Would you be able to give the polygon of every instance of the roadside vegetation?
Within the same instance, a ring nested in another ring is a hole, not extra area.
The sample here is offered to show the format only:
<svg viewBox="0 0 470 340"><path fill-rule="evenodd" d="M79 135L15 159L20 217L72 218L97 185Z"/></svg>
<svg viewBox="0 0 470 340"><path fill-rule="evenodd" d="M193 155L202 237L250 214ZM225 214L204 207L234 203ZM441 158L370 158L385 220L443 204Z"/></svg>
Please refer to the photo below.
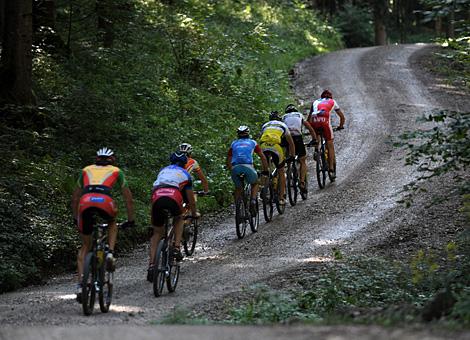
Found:
<svg viewBox="0 0 470 340"><path fill-rule="evenodd" d="M134 232L120 233L119 251L147 238L148 204L151 186L158 169L166 164L170 153L182 142L190 142L194 148L194 155L205 170L214 196L199 200L202 212L217 209L231 201L229 177L223 167L226 153L237 126L244 124L251 126L254 135L271 110L280 110L294 99L289 88L288 73L297 60L343 47L341 37L328 23L300 4L274 1L182 1L171 4L155 1L123 2L113 10L113 32L112 47L104 48L102 42L110 44L106 29L96 29L95 1L81 0L79 8L70 8L68 1L57 1L56 33L36 32L33 59L33 86L38 105L36 109L9 107L10 112L18 110L17 114L1 116L0 155L3 168L0 183L0 292L41 281L42 275L58 270L73 270L78 238L69 210L70 197L81 168L93 162L96 149L104 145L117 151L117 163L125 172L136 203L138 228ZM116 192L122 211L124 206Z"/></svg>

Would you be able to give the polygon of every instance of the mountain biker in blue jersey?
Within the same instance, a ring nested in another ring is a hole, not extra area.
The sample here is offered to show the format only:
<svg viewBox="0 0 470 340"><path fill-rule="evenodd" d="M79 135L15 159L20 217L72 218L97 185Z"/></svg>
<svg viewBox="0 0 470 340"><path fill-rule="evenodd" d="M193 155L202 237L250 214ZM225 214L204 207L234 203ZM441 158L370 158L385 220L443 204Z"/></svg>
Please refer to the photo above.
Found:
<svg viewBox="0 0 470 340"><path fill-rule="evenodd" d="M235 185L235 200L237 200L241 195L243 188L239 175L244 174L246 180L251 186L251 190L250 211L253 215L256 214L256 199L258 191L258 183L257 185L258 176L253 164L253 151L260 157L262 165L262 175L265 176L269 175L268 168L268 164L265 156L256 141L250 138L250 131L249 127L242 125L237 130L238 139L233 141L227 155L227 166L230 171L231 169L231 177Z"/></svg>

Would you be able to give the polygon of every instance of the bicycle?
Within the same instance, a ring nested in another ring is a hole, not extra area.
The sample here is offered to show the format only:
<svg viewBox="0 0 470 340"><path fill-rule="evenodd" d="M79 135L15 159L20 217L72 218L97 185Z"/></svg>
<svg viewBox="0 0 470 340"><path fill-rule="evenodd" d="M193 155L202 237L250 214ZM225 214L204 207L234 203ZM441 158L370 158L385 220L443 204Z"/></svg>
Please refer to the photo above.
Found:
<svg viewBox="0 0 470 340"><path fill-rule="evenodd" d="M94 309L96 294L97 292L101 312L106 313L108 312L112 301L114 273L110 271L106 270L105 260L109 249L107 242L107 233L105 232L109 225L106 223L94 223L92 235L92 248L85 257L82 281L81 283L82 287L81 296L82 307L84 315L91 315Z"/></svg>
<svg viewBox="0 0 470 340"><path fill-rule="evenodd" d="M286 173L287 193L288 191L289 202L291 206L295 206L298 200L298 194L300 193L302 200L306 200L308 197L308 176L306 175L304 184L304 188L302 191L300 188L300 156L296 155L293 162L289 162L287 165ZM304 143L304 145L309 146L309 143Z"/></svg>
<svg viewBox="0 0 470 340"><path fill-rule="evenodd" d="M328 161L328 152L326 146L326 142L323 136L323 130L319 128L317 134L320 139L320 146L318 152L314 153L314 158L316 162L316 171L318 184L320 189L324 189L326 182L326 175L328 175L330 182L334 182L335 178L329 170ZM337 127L332 130L337 131L342 130L342 128ZM336 162L333 167L336 169Z"/></svg>
<svg viewBox="0 0 470 340"><path fill-rule="evenodd" d="M250 211L251 191L251 184L245 182L244 178L244 174L240 174L239 177L242 183L243 190L241 195L236 199L235 206L235 218L236 232L238 239L242 239L246 235L247 224L249 224L252 232L254 233L258 231L259 223L259 209L258 200L256 197L256 214L252 215Z"/></svg>
<svg viewBox="0 0 470 340"><path fill-rule="evenodd" d="M285 210L285 203L281 204L279 199L280 195L279 175L278 170L272 160L272 156L270 151L265 151L265 155L267 159L269 175L265 184L261 190L261 195L263 206L263 210L265 221L268 222L272 220L274 208L276 204L276 208L279 214L283 214Z"/></svg>
<svg viewBox="0 0 470 340"><path fill-rule="evenodd" d="M184 223L183 236L182 240L184 251L187 256L192 256L194 252L197 240L198 232L198 219L188 218L191 210L187 209L187 205L185 202L184 206L185 210L183 214L185 222ZM197 191L193 193L195 194L195 200L197 196L203 196L208 195L203 191Z"/></svg>
<svg viewBox="0 0 470 340"><path fill-rule="evenodd" d="M175 233L173 223L173 217L169 211L165 209L163 212L164 216L164 234L157 247L154 263L155 266L153 272L153 291L156 298L162 295L164 286L166 281L167 290L171 293L175 291L178 283L180 271L180 263L177 261L172 252L172 247L175 241ZM192 219L194 218L190 217L188 218Z"/></svg>

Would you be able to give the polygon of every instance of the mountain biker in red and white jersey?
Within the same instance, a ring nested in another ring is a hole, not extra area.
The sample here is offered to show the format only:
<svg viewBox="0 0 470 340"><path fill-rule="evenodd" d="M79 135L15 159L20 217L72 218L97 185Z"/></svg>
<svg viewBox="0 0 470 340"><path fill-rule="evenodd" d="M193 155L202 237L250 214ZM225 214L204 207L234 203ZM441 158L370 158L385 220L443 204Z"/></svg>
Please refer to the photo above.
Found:
<svg viewBox="0 0 470 340"><path fill-rule="evenodd" d="M285 109L285 115L282 116L282 119L289 129L291 135L294 142L295 148L295 154L299 157L300 165L300 175L299 179L300 183L299 188L302 192L305 192L305 180L307 172L306 159L306 149L303 141L302 130L302 126L304 126L308 129L312 139L312 144L316 144L316 134L314 130L306 120L305 122L303 115L297 109L293 104L288 104Z"/></svg>
<svg viewBox="0 0 470 340"><path fill-rule="evenodd" d="M170 165L160 170L154 183L153 182L152 197L151 221L153 228L153 235L151 239L149 266L147 276L147 281L152 281L153 277L154 263L157 247L164 233L165 210L169 211L173 217L173 223L175 230L175 242L172 246L171 244L173 255L177 261L181 261L183 257L180 248L183 231L183 202L188 203L193 218L200 217L196 209L196 205L192 188L192 181L191 176L184 168L187 162L187 157L184 153L175 152L170 155Z"/></svg>
<svg viewBox="0 0 470 340"><path fill-rule="evenodd" d="M332 93L326 89L322 93L320 99L315 100L312 104L308 118L308 120L317 133L321 130L325 139L328 155L328 162L330 177L333 181L336 176L336 165L334 145L333 141L334 137L330 117L331 112L334 111L340 118L340 122L337 130L344 129L345 117L339 106L333 98Z"/></svg>
<svg viewBox="0 0 470 340"><path fill-rule="evenodd" d="M209 187L207 179L204 174L198 162L192 157L192 153L193 149L192 145L188 143L183 143L179 145L178 150L180 153L184 153L187 156L188 160L185 166L185 170L188 171L191 175L194 171L201 182L204 193L207 194L209 191Z"/></svg>
<svg viewBox="0 0 470 340"><path fill-rule="evenodd" d="M95 164L88 166L83 169L77 182L77 187L73 192L71 205L73 214L74 222L77 226L79 230L82 244L77 257L78 276L77 293L77 300L81 302L81 279L83 272L83 268L84 258L91 248L93 226L95 222L93 216L98 215L109 222L108 233L109 250L106 257L106 266L108 271L114 271L115 263L113 252L115 247L117 235L117 226L115 220L117 213L117 207L111 195L111 191L114 186L120 187L126 203L128 221L123 224L122 227L130 227L134 226L134 211L132 194L128 187L127 182L123 173L118 167L114 166L115 162L115 155L112 150L105 147L98 150Z"/></svg>

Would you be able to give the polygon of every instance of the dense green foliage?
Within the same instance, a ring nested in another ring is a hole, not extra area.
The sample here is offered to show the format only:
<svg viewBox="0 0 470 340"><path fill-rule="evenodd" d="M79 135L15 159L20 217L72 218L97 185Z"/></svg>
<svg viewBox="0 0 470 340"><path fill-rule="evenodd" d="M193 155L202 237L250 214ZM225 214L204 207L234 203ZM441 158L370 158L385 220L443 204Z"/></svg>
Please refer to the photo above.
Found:
<svg viewBox="0 0 470 340"><path fill-rule="evenodd" d="M148 205L150 189L157 170L167 163L168 155L181 142L191 142L195 148L194 155L204 168L215 198L201 198L202 210L213 209L230 201L231 182L223 168L226 151L238 125L247 123L255 133L271 109L281 110L288 102L295 101L289 89L287 73L297 60L341 47L340 36L322 20L296 2L270 1L179 1L172 6L155 1L134 0L116 4L113 13L115 35L112 48L102 48L101 31L96 28L95 1L82 0L79 7L69 8L69 1L58 1L57 33L66 47L49 46L47 41L38 41L34 51L34 88L40 108L1 119L0 157L4 169L0 178L0 292L37 281L45 271L72 268L78 240L69 209L70 196L80 169L94 161L94 152L98 147L109 146L117 152L119 165L126 174L137 205L137 230L120 239L120 247L145 239L149 216Z"/></svg>

